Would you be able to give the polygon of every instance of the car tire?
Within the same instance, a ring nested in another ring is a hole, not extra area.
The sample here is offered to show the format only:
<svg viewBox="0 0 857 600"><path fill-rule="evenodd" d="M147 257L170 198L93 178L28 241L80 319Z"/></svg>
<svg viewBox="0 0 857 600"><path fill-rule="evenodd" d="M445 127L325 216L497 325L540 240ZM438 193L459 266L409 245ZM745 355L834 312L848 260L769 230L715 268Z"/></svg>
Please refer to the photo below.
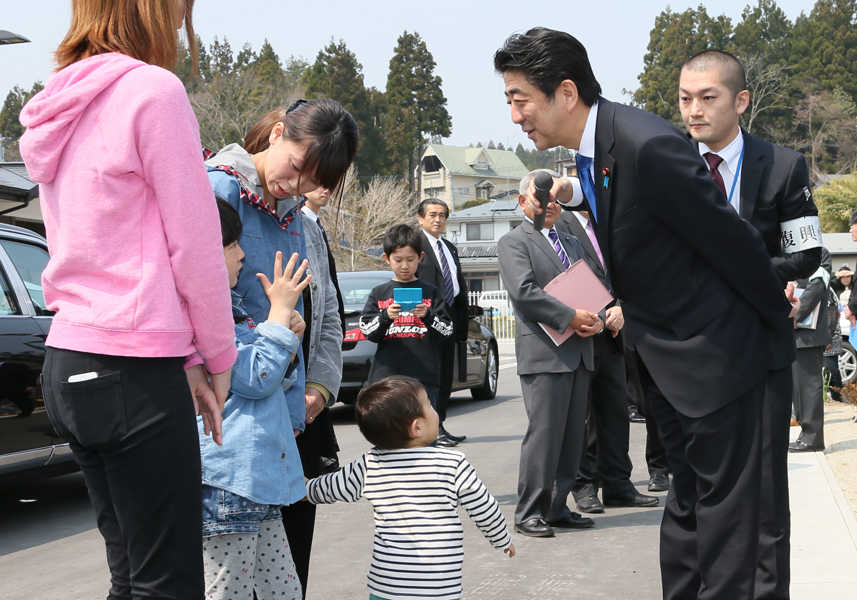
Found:
<svg viewBox="0 0 857 600"><path fill-rule="evenodd" d="M838 363L843 386L857 379L857 351L850 343L843 341L841 351L838 358Z"/></svg>
<svg viewBox="0 0 857 600"><path fill-rule="evenodd" d="M492 343L489 346L487 362L482 384L479 387L471 388L471 394L474 400L490 400L495 398L498 384L499 368L498 351L496 345Z"/></svg>

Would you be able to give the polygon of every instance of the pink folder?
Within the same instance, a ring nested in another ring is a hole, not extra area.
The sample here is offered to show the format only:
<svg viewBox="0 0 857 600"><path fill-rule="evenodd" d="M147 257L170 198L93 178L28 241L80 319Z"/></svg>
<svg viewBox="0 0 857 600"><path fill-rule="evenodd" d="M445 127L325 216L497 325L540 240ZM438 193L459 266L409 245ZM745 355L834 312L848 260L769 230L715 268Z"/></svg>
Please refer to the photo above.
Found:
<svg viewBox="0 0 857 600"><path fill-rule="evenodd" d="M612 296L597 277L583 260L578 260L568 269L556 277L544 287L544 291L571 308L581 308L594 313L600 312L613 300ZM574 334L573 330L561 332L539 322L539 325L558 347Z"/></svg>

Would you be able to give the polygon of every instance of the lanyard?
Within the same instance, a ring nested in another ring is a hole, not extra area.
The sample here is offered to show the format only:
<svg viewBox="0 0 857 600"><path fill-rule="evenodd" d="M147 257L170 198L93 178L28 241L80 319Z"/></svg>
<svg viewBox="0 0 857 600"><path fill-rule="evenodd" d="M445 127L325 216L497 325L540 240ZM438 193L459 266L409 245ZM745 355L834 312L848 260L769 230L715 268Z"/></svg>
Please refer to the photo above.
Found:
<svg viewBox="0 0 857 600"><path fill-rule="evenodd" d="M741 172L742 162L743 164L744 153L746 148L746 144L744 144L741 151L733 179L733 180L728 198L728 203L732 206L732 199L736 184Z"/></svg>

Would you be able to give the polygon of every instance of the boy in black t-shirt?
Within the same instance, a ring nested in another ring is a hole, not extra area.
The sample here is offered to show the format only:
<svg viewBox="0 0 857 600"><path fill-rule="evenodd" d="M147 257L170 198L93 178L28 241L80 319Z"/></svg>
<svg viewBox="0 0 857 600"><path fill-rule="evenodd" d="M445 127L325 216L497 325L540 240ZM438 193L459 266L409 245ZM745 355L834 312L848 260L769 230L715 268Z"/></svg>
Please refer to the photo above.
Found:
<svg viewBox="0 0 857 600"><path fill-rule="evenodd" d="M391 281L375 287L370 294L360 318L360 331L370 340L379 344L369 376L368 384L392 375L406 375L417 379L424 385L431 404L435 407L439 385L439 366L440 340L452 336L453 325L438 289L434 286L416 278L417 268L424 255L422 248L423 235L407 225L395 225L386 233L383 241L384 259L391 268L394 274ZM403 311L401 305L395 301L396 288L422 289L422 301L410 310Z"/></svg>

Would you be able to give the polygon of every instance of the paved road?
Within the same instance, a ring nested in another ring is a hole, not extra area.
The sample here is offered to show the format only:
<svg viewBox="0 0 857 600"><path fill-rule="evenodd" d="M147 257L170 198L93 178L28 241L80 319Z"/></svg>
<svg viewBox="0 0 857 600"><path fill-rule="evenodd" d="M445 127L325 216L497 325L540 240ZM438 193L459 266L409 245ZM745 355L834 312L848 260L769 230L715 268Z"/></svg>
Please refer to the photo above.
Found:
<svg viewBox="0 0 857 600"><path fill-rule="evenodd" d="M562 533L553 539L537 540L514 535L518 556L511 560L489 546L470 522L465 519L465 597L485 599L517 597L547 600L566 598L571 590L588 598L628 598L654 600L660 597L657 557L657 531L662 509L612 509L597 518L595 529ZM106 596L107 574L102 544L80 475L70 475L18 489L0 488L0 598L7 600L63 600L100 598ZM499 502L510 523L514 504L518 454L525 421L518 380L508 358L503 358L498 397L488 402L474 402L464 393L455 401L447 423L453 432L468 434L469 440L461 446ZM312 566L309 598L333 599L366 596L365 578L371 546L372 526L371 511L367 502L320 507ZM351 459L367 448L348 406L335 408L336 428L342 449L341 460ZM635 484L644 485L646 478L642 459L644 427L633 425L632 440Z"/></svg>

